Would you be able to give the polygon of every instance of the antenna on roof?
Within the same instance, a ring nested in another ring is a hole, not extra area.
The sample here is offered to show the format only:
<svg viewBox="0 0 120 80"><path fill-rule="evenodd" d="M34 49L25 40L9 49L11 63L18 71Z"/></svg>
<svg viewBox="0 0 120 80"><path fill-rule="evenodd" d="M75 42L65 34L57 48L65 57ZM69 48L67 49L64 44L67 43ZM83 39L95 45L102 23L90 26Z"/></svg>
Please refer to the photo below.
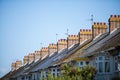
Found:
<svg viewBox="0 0 120 80"><path fill-rule="evenodd" d="M94 18L92 17L94 17L92 13L90 20L89 18L88 21L91 21L92 33L92 38L94 38L94 34L93 36L94 33L93 28L93 24Z"/></svg>
<svg viewBox="0 0 120 80"><path fill-rule="evenodd" d="M94 34L93 23L93 17L95 16L91 15L91 20L92 32L92 40L94 38Z"/></svg>
<svg viewBox="0 0 120 80"><path fill-rule="evenodd" d="M42 58L42 53L41 52L42 44L44 43L40 43L40 48L41 46L40 51L40 58Z"/></svg>
<svg viewBox="0 0 120 80"><path fill-rule="evenodd" d="M90 20L89 18L88 21L91 21L92 33L92 38L94 38L94 34L93 36L94 33L93 29L93 25L94 17L92 13Z"/></svg>
<svg viewBox="0 0 120 80"><path fill-rule="evenodd" d="M94 20L93 17L95 16L91 15L91 18L86 20L91 21L91 25L92 25Z"/></svg>
<svg viewBox="0 0 120 80"><path fill-rule="evenodd" d="M67 33L65 33L68 37L68 33L69 29L67 27Z"/></svg>
<svg viewBox="0 0 120 80"><path fill-rule="evenodd" d="M91 22L93 25L93 17L95 16L91 15Z"/></svg>
<svg viewBox="0 0 120 80"><path fill-rule="evenodd" d="M58 41L57 43L58 34L56 32L56 38L57 50L57 54L58 52Z"/></svg>
<svg viewBox="0 0 120 80"><path fill-rule="evenodd" d="M67 33L65 33L67 36L67 53L68 51L68 38L69 32L68 34L69 29L67 27Z"/></svg>
<svg viewBox="0 0 120 80"><path fill-rule="evenodd" d="M57 42L58 34L56 32L56 44Z"/></svg>

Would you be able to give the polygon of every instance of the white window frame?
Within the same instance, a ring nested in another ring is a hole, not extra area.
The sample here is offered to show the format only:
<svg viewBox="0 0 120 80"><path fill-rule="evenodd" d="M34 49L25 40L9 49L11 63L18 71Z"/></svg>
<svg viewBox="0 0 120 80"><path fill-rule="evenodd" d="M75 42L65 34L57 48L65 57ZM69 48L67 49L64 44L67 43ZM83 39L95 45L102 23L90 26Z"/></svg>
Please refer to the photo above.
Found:
<svg viewBox="0 0 120 80"><path fill-rule="evenodd" d="M97 73L100 74L111 74L112 72L112 68L113 64L112 57L108 55L103 55L99 56L98 55L95 59L96 64L95 62L96 66L96 67L98 71ZM110 66L110 72L105 72L105 63L108 62L109 62ZM99 66L100 68L99 63L102 62L102 72L99 72ZM105 57L108 56L111 58L107 60L106 61ZM100 57L103 59L101 60L100 61Z"/></svg>

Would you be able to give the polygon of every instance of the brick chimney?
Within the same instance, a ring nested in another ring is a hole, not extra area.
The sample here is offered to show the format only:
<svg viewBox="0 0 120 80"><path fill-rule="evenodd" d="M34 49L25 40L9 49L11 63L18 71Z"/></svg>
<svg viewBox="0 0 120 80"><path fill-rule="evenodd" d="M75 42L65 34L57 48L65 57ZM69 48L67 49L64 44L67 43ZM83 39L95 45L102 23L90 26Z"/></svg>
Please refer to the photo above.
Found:
<svg viewBox="0 0 120 80"><path fill-rule="evenodd" d="M49 55L52 53L55 53L57 50L57 45L52 43L51 45L50 43L48 47Z"/></svg>
<svg viewBox="0 0 120 80"><path fill-rule="evenodd" d="M120 28L120 15L111 15L109 19L109 23L110 27L109 25L110 29L110 32L114 30L116 28Z"/></svg>
<svg viewBox="0 0 120 80"><path fill-rule="evenodd" d="M29 62L29 57L28 56L24 56L23 62L24 60L24 65L28 64Z"/></svg>
<svg viewBox="0 0 120 80"><path fill-rule="evenodd" d="M47 56L48 56L48 47L42 47L41 52L41 57L44 58Z"/></svg>
<svg viewBox="0 0 120 80"><path fill-rule="evenodd" d="M16 70L16 63L12 63L11 68L12 71Z"/></svg>
<svg viewBox="0 0 120 80"><path fill-rule="evenodd" d="M69 47L74 44L77 44L78 42L78 35L68 35L68 47Z"/></svg>
<svg viewBox="0 0 120 80"><path fill-rule="evenodd" d="M41 59L40 58L40 51L35 51L35 60Z"/></svg>
<svg viewBox="0 0 120 80"><path fill-rule="evenodd" d="M78 34L78 39L80 40L78 40L80 44L87 39L91 39L92 37L92 30L90 29L80 29L80 32Z"/></svg>
<svg viewBox="0 0 120 80"><path fill-rule="evenodd" d="M29 63L33 62L35 59L35 54L34 53L30 53L28 56L29 60Z"/></svg>
<svg viewBox="0 0 120 80"><path fill-rule="evenodd" d="M94 38L100 34L106 33L107 31L107 27L108 27L106 23L100 22L96 22L98 23L94 22L93 27L93 38Z"/></svg>
<svg viewBox="0 0 120 80"><path fill-rule="evenodd" d="M63 49L67 48L67 40L65 39L61 39L59 40L58 41L57 45L58 51L59 51Z"/></svg>
<svg viewBox="0 0 120 80"><path fill-rule="evenodd" d="M16 63L16 69L20 68L22 65L22 61L21 60L17 60Z"/></svg>

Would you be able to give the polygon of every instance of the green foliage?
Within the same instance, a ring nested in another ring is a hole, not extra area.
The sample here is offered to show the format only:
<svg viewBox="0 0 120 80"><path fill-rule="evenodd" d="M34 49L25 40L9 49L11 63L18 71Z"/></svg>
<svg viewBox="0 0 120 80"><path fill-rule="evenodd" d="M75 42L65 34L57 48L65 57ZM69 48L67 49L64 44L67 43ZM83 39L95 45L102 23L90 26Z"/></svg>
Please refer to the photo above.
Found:
<svg viewBox="0 0 120 80"><path fill-rule="evenodd" d="M96 70L94 67L86 66L87 67L83 68L82 72L83 70L82 75L82 76L84 79L85 80L93 80L95 76L97 71Z"/></svg>
<svg viewBox="0 0 120 80"><path fill-rule="evenodd" d="M47 80L93 80L96 74L96 69L93 67L89 66L83 67L85 68L74 67L67 64L66 63L61 71L62 75L63 76L59 76L55 77L51 74L49 74Z"/></svg>

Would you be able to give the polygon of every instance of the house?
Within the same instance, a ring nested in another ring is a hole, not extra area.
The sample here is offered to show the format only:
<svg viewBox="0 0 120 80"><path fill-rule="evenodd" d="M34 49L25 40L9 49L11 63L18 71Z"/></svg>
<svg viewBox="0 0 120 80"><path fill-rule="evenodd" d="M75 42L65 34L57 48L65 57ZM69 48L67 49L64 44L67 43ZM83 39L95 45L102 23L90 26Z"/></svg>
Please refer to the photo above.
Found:
<svg viewBox="0 0 120 80"><path fill-rule="evenodd" d="M62 75L60 68L61 65L65 65L63 64L66 63L74 64L74 66L83 67L87 65L93 66L96 67L97 71L97 74L95 78L97 80L111 80L113 77L118 76L120 77L120 15L111 15L111 17L109 19L109 25L103 22L94 22L93 26L92 24L92 29L80 29L78 35L68 35L67 40L66 39L62 39L58 40L57 44L49 44L49 46L47 47L41 47L43 48L39 51L35 51L34 53L30 53L28 56L24 56L24 64L22 67L20 62L20 65L15 64L19 62L19 61L16 61L16 63L13 63L12 66L12 70L2 78L0 79L5 80L10 80L8 79L17 80L33 80L46 79L50 73L54 75L56 77Z"/></svg>

